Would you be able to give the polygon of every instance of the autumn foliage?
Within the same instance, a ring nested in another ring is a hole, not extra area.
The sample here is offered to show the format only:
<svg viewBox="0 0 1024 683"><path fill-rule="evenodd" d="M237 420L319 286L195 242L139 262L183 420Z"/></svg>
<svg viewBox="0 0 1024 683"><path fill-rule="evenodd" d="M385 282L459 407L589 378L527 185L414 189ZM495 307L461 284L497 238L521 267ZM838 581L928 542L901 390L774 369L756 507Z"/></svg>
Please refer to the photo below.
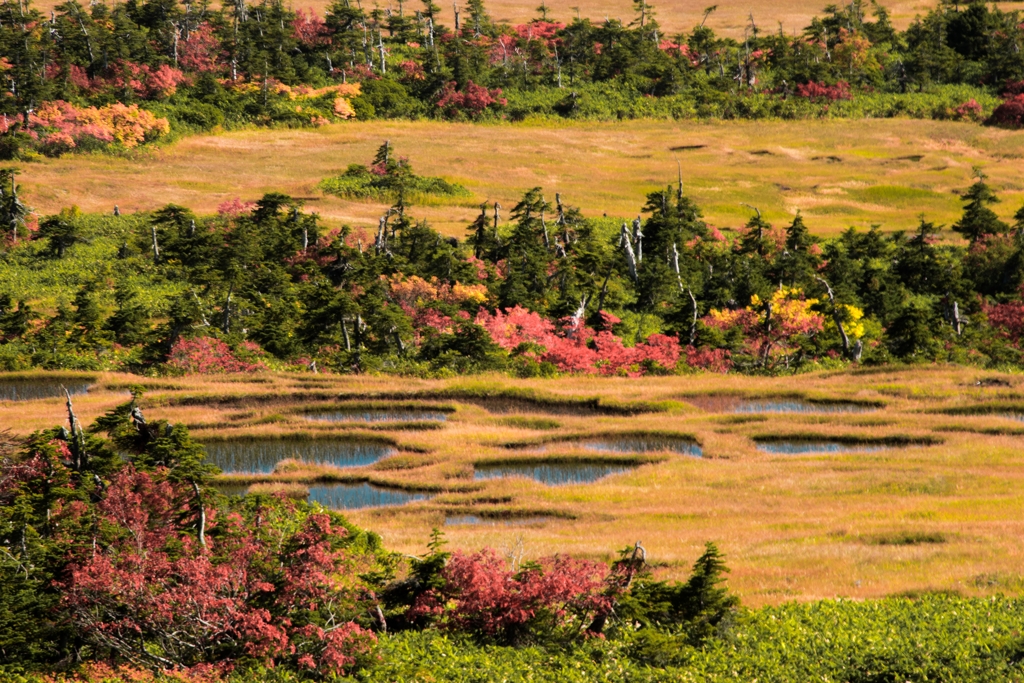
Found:
<svg viewBox="0 0 1024 683"><path fill-rule="evenodd" d="M651 335L646 342L627 348L620 338L606 330L596 332L581 321L570 318L562 321L561 327L533 312L518 306L506 311L497 310L493 314L481 309L475 321L484 327L498 345L505 349L554 365L559 371L640 376L655 368L674 369L682 351L676 338L658 334ZM619 320L613 316L603 312L604 323L609 327Z"/></svg>
<svg viewBox="0 0 1024 683"><path fill-rule="evenodd" d="M223 341L214 337L179 338L171 348L167 363L170 369L185 374L240 373L260 371L267 368L260 362L248 362L237 357L236 353ZM246 351L251 354L260 352L258 345L251 342L243 342Z"/></svg>

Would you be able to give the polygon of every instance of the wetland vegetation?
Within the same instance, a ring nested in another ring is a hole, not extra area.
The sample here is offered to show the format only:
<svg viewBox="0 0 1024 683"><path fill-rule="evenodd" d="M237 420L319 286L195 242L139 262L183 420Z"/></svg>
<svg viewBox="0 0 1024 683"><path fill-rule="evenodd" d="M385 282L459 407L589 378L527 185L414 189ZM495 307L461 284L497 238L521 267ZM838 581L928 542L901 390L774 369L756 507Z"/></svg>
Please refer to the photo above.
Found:
<svg viewBox="0 0 1024 683"><path fill-rule="evenodd" d="M339 0L297 10L278 0L213 4L158 0L41 4L0 0L0 156L12 164L0 170L0 679L24 683L308 683L315 681L1024 681L1023 451L1024 371L1024 131L1024 19L1010 4L944 2L911 20L905 9L855 2L801 15L802 32L765 30L753 14L721 33L715 6L692 22L638 0L633 21L494 5L521 24L495 20L483 1L386 8Z"/></svg>

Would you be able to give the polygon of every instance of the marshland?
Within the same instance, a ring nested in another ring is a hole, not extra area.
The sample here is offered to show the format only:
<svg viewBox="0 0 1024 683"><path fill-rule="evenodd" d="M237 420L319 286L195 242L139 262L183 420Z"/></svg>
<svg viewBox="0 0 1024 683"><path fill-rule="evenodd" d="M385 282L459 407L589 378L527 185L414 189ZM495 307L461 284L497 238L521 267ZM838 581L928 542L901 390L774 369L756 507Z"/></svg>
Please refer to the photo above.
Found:
<svg viewBox="0 0 1024 683"><path fill-rule="evenodd" d="M1024 681L1021 447L1024 436L1024 16L1013 2L860 2L816 8L803 3L693 5L692 0L451 3L247 0L193 3L176 0L0 1L0 560L0 680L28 683L141 683L825 681Z"/></svg>
<svg viewBox="0 0 1024 683"><path fill-rule="evenodd" d="M276 374L248 377L147 379L111 374L89 376L89 392L72 397L79 417L86 422L125 400L125 384L141 382L147 390L140 404L146 416L186 425L224 472L213 483L313 498L380 534L388 546L405 553L419 553L431 528L444 526L450 542L462 548L502 547L520 538L529 557L563 553L600 560L610 560L609 549L642 539L659 578L683 578L695 551L712 538L730 550L730 586L749 606L839 597L866 598L931 590L984 596L1014 590L1020 583L1020 445L1024 427L1007 415L1024 406L1024 390L1018 377L949 366L880 369L801 375L799 384L771 378L695 375L675 377L518 380L497 376L445 381ZM0 421L21 436L61 421L65 403L59 397L0 402ZM445 421L308 421L309 411L382 411L388 404L415 417L414 409L445 414ZM258 469L232 468L221 454L255 447L263 458ZM783 442L837 444L843 448L767 452L758 445ZM330 495L334 484L384 492L379 497ZM458 518L501 521L535 520L523 525L451 523ZM486 408L514 401L514 412ZM774 412L776 407L796 404L800 411ZM762 405L765 413L732 407ZM549 473L547 482L532 477L537 470ZM571 474L582 467L585 481ZM860 408L836 412L835 405Z"/></svg>

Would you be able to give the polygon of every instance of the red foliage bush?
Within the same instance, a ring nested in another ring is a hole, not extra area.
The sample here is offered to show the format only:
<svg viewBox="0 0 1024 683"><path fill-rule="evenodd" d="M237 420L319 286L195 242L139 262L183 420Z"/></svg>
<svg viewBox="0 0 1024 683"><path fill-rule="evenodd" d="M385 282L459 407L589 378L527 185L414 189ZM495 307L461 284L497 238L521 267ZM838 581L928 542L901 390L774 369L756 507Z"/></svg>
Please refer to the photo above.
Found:
<svg viewBox="0 0 1024 683"><path fill-rule="evenodd" d="M502 637L515 642L524 635L527 627L558 628L573 626L580 632L586 625L592 615L609 607L609 599L603 592L609 569L597 563L560 556L547 558L518 572L511 571L491 548L469 555L456 551L442 572L443 588L429 591L420 597L412 609L416 615L439 617L441 627Z"/></svg>
<svg viewBox="0 0 1024 683"><path fill-rule="evenodd" d="M453 81L445 84L440 93L436 105L450 118L456 118L460 116L477 117L490 106L502 107L507 105L507 99L502 97L502 92L501 88L490 89L476 84L470 80L463 91L457 91L457 84Z"/></svg>
<svg viewBox="0 0 1024 683"><path fill-rule="evenodd" d="M331 549L347 531L334 525L327 514L309 514L290 537L262 536L246 526L238 515L226 521L216 547L203 547L190 535L191 515L181 515L193 495L189 487L128 466L114 476L96 507L97 524L111 533L98 552L84 546L74 555L62 587L62 606L85 638L137 665L163 668L190 667L215 660L225 664L241 656L257 658L270 666L287 660L329 674L341 674L375 643L375 636L339 613L320 623L309 617L322 608L334 612L356 601L343 587L345 551ZM65 516L61 529L75 527Z"/></svg>
<svg viewBox="0 0 1024 683"><path fill-rule="evenodd" d="M685 349L687 365L690 367L720 373L727 373L732 367L732 362L730 358L730 352L725 349L714 349L704 348L698 349L688 345Z"/></svg>
<svg viewBox="0 0 1024 683"><path fill-rule="evenodd" d="M208 22L203 22L189 33L188 37L180 41L178 49L178 62L184 69L195 72L213 72L219 70L220 44L216 37L212 26Z"/></svg>
<svg viewBox="0 0 1024 683"><path fill-rule="evenodd" d="M1011 97L995 108L991 116L988 120L988 124L1011 128L1021 128L1024 124L1024 94L1019 94Z"/></svg>
<svg viewBox="0 0 1024 683"><path fill-rule="evenodd" d="M812 81L807 83L797 85L796 90L796 96L807 98L832 101L853 99L849 84L844 81L840 81L832 86Z"/></svg>
<svg viewBox="0 0 1024 683"><path fill-rule="evenodd" d="M682 351L676 338L658 334L651 335L646 342L632 347L625 347L622 340L607 330L619 319L604 313L605 330L597 333L577 320L570 318L562 321L561 331L552 322L533 312L518 306L503 312L498 310L493 315L481 309L475 321L485 328L498 345L510 352L535 345L543 349L537 354L527 351L525 355L534 355L540 361L553 363L559 371L639 376L658 366L668 369L674 369Z"/></svg>
<svg viewBox="0 0 1024 683"><path fill-rule="evenodd" d="M190 339L179 338L172 347L167 363L170 368L186 374L204 374L254 372L267 369L261 362L247 362L236 357L226 343L213 337L198 337Z"/></svg>
<svg viewBox="0 0 1024 683"><path fill-rule="evenodd" d="M293 37L300 42L309 46L317 46L326 44L329 40L329 31L324 20L317 16L311 7L308 12L301 9L296 10L296 16L292 23Z"/></svg>
<svg viewBox="0 0 1024 683"><path fill-rule="evenodd" d="M984 311L988 319L988 323L1015 346L1019 347L1024 334L1024 302L1019 301L993 305L985 307Z"/></svg>

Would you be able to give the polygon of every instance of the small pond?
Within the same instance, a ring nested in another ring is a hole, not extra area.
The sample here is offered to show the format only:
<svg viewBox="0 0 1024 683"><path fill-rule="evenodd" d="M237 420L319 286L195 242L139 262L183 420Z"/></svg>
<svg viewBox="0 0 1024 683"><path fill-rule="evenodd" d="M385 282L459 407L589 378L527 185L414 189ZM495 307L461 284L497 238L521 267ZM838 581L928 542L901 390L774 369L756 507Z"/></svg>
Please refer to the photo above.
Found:
<svg viewBox="0 0 1024 683"><path fill-rule="evenodd" d="M480 480L511 477L527 477L548 485L556 485L590 483L612 474L633 470L633 466L618 464L584 463L566 463L510 463L495 465L480 465L475 468L475 479Z"/></svg>
<svg viewBox="0 0 1024 683"><path fill-rule="evenodd" d="M848 402L814 402L801 399L746 399L734 396L702 396L698 397L686 397L686 401L708 412L719 413L746 413L750 414L765 413L858 413L878 410L878 406Z"/></svg>
<svg viewBox="0 0 1024 683"><path fill-rule="evenodd" d="M231 496L242 496L246 495L249 485L244 483L240 484L223 484L214 482L213 486L220 494Z"/></svg>
<svg viewBox="0 0 1024 683"><path fill-rule="evenodd" d="M429 494L378 487L365 482L357 484L337 483L309 485L309 501L319 503L328 508L340 510L347 510L386 506L396 506L418 500L425 500L429 498Z"/></svg>
<svg viewBox="0 0 1024 683"><path fill-rule="evenodd" d="M22 401L56 397L64 397L64 387L73 395L85 394L90 386L89 382L77 381L60 382L53 381L6 380L0 382L0 401Z"/></svg>
<svg viewBox="0 0 1024 683"><path fill-rule="evenodd" d="M488 525L523 526L541 524L554 520L556 518L544 516L539 516L515 518L501 518L481 517L477 515L455 515L446 517L445 526Z"/></svg>
<svg viewBox="0 0 1024 683"><path fill-rule="evenodd" d="M588 416L608 414L612 414L612 411L600 407L595 403L547 403L514 398L497 397L493 398L471 398L457 399L461 402L477 405L494 414L533 413L567 416Z"/></svg>
<svg viewBox="0 0 1024 683"><path fill-rule="evenodd" d="M636 453L663 452L668 451L698 457L702 457L702 450L700 445L692 440L673 437L649 436L626 436L580 441L579 445L588 450L609 452Z"/></svg>
<svg viewBox="0 0 1024 683"><path fill-rule="evenodd" d="M306 419L314 421L341 422L368 422L372 423L387 422L443 421L447 419L447 413L434 410L413 408L407 409L380 409L343 408L328 411L308 412L303 415Z"/></svg>
<svg viewBox="0 0 1024 683"><path fill-rule="evenodd" d="M782 454L831 453L850 452L868 452L877 451L900 446L875 443L848 443L824 440L817 441L813 440L773 440L771 441L757 441L757 449L767 453Z"/></svg>
<svg viewBox="0 0 1024 683"><path fill-rule="evenodd" d="M264 439L257 440L216 441L205 444L208 460L227 473L270 473L281 460L293 458L306 462L344 467L358 467L372 464L394 452L393 446L382 443L328 440L303 440Z"/></svg>

